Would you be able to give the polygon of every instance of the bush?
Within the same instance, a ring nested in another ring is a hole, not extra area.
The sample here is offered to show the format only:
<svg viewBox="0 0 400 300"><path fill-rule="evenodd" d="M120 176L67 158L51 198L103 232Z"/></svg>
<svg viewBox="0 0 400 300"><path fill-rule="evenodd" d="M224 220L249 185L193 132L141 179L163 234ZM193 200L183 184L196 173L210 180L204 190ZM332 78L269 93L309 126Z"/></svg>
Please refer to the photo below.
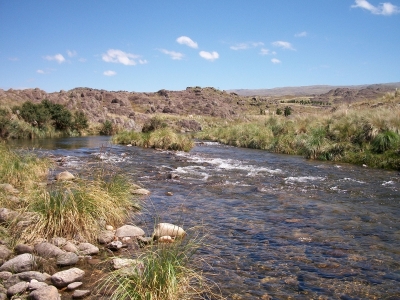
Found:
<svg viewBox="0 0 400 300"><path fill-rule="evenodd" d="M113 126L111 122L112 121L107 120L103 122L101 127L100 130L100 135L113 135L115 131Z"/></svg>
<svg viewBox="0 0 400 300"><path fill-rule="evenodd" d="M372 151L376 153L383 153L388 150L394 149L399 146L400 138L399 134L396 133L388 130L378 134L373 140L371 146L372 144Z"/></svg>

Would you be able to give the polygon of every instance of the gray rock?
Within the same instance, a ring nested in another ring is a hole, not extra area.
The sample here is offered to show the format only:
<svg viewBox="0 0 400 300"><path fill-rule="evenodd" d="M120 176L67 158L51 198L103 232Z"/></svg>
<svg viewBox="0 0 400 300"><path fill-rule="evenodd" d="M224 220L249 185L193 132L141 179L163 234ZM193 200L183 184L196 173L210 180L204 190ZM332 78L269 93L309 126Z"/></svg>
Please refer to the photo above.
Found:
<svg viewBox="0 0 400 300"><path fill-rule="evenodd" d="M72 268L67 270L61 271L56 273L51 276L51 282L58 288L63 288L67 286L69 284L73 282L80 281L83 277L85 273L84 271L78 268Z"/></svg>
<svg viewBox="0 0 400 300"><path fill-rule="evenodd" d="M79 253L82 255L90 255L97 254L99 252L99 248L89 243L80 243L78 246Z"/></svg>
<svg viewBox="0 0 400 300"><path fill-rule="evenodd" d="M72 295L72 298L75 299L82 299L89 295L90 295L91 290L90 292L90 290L75 290Z"/></svg>
<svg viewBox="0 0 400 300"><path fill-rule="evenodd" d="M40 282L43 282L49 279L50 276L47 274L35 271L26 271L28 272L24 272L16 274L21 280L29 282L32 280L36 280Z"/></svg>
<svg viewBox="0 0 400 300"><path fill-rule="evenodd" d="M43 243L36 244L34 247L34 249L38 255L44 258L55 258L64 253L66 253L58 247L50 243L46 242L41 242Z"/></svg>
<svg viewBox="0 0 400 300"><path fill-rule="evenodd" d="M43 287L38 289L34 291L29 294L29 299L36 300L61 300L61 298L56 287L52 286L46 286L48 287Z"/></svg>
<svg viewBox="0 0 400 300"><path fill-rule="evenodd" d="M20 282L16 284L7 289L7 296L10 298L15 295L24 293L27 289L29 284L26 282Z"/></svg>
<svg viewBox="0 0 400 300"><path fill-rule="evenodd" d="M131 237L144 236L144 231L140 228L136 226L130 225L126 225L119 227L116 231L115 236L120 237Z"/></svg>
<svg viewBox="0 0 400 300"><path fill-rule="evenodd" d="M59 266L68 266L76 264L79 260L79 259L78 255L72 252L66 252L58 256L57 257L56 264Z"/></svg>
<svg viewBox="0 0 400 300"><path fill-rule="evenodd" d="M18 214L17 212L6 208L0 208L0 223L6 223L11 221L17 218Z"/></svg>
<svg viewBox="0 0 400 300"><path fill-rule="evenodd" d="M31 254L26 253L17 256L6 262L0 267L0 271L7 271L12 272L19 273L27 271L31 271L33 267L35 264L35 259L33 255Z"/></svg>
<svg viewBox="0 0 400 300"><path fill-rule="evenodd" d="M52 238L51 243L56 246L59 247L63 247L67 242L68 241L64 238L60 237L54 237L56 238Z"/></svg>
<svg viewBox="0 0 400 300"><path fill-rule="evenodd" d="M5 281L6 280L12 276L12 273L7 271L3 271L1 272L0 273L0 279L1 281Z"/></svg>
<svg viewBox="0 0 400 300"><path fill-rule="evenodd" d="M72 242L66 241L68 242L64 245L63 250L68 252L72 252L74 253L78 252L78 249L75 244L71 243Z"/></svg>
<svg viewBox="0 0 400 300"><path fill-rule="evenodd" d="M9 250L7 246L4 245L0 245L0 260L5 260L9 257L10 257L12 253L11 250Z"/></svg>
<svg viewBox="0 0 400 300"><path fill-rule="evenodd" d="M116 270L124 268L135 267L144 265L143 264L142 260L123 258L115 258L112 260L113 264L113 268Z"/></svg>
<svg viewBox="0 0 400 300"><path fill-rule="evenodd" d="M19 278L18 274L14 274L16 275L13 275L3 282L3 286L7 289L14 285L23 281Z"/></svg>
<svg viewBox="0 0 400 300"><path fill-rule="evenodd" d="M14 251L18 254L31 253L33 253L34 249L32 246L25 244L19 244L14 247Z"/></svg>
<svg viewBox="0 0 400 300"><path fill-rule="evenodd" d="M68 290L74 290L78 288L84 284L81 282L72 282L74 283L70 283L67 287Z"/></svg>
<svg viewBox="0 0 400 300"><path fill-rule="evenodd" d="M48 285L47 283L43 282L36 281L32 280L29 284L28 286L28 290L35 290L45 287L49 286Z"/></svg>
<svg viewBox="0 0 400 300"><path fill-rule="evenodd" d="M105 230L101 232L100 233L98 236L98 242L101 244L107 244L111 242L114 238L115 236L113 232L108 230Z"/></svg>

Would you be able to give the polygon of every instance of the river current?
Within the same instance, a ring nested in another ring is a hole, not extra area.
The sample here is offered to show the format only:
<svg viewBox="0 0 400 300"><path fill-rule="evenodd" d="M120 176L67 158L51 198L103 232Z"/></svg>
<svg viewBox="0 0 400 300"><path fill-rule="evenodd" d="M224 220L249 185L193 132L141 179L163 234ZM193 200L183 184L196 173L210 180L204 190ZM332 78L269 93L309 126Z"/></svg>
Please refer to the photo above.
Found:
<svg viewBox="0 0 400 300"><path fill-rule="evenodd" d="M83 137L77 138L42 140L23 145L19 142L16 146L34 147L39 154L66 157L65 169L74 172L80 171L89 163L100 161L104 166L117 168L151 192L143 210L133 221L150 235L155 216L160 221L173 223L188 228L199 226L205 230L205 246L201 248L199 253L206 263L202 265L204 273L218 285L224 297L228 299L316 299L400 299L400 172L379 170L344 164L311 161L297 156L280 155L258 150L236 148L208 142L198 142L189 153L162 151L110 144L108 137Z"/></svg>

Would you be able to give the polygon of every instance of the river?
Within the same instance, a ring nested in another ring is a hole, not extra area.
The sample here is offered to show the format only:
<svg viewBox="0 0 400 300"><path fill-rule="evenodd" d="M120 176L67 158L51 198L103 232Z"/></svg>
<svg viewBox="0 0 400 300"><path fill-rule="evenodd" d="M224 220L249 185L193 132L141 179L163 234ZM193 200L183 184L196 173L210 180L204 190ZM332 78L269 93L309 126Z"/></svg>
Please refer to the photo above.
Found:
<svg viewBox="0 0 400 300"><path fill-rule="evenodd" d="M206 262L203 270L211 280L218 284L223 295L229 299L286 299L400 299L400 172L380 170L344 164L312 161L296 156L280 155L258 150L237 148L209 142L199 142L189 153L162 151L110 144L108 137L81 137L75 138L17 142L16 146L33 148L42 155L63 156L67 158L64 168L73 172L79 172L88 162L99 161L107 167L115 167L152 192L143 211L133 222L151 231L153 218L177 224L187 228L202 225L206 233L206 244L200 251ZM174 194L168 197L167 192Z"/></svg>

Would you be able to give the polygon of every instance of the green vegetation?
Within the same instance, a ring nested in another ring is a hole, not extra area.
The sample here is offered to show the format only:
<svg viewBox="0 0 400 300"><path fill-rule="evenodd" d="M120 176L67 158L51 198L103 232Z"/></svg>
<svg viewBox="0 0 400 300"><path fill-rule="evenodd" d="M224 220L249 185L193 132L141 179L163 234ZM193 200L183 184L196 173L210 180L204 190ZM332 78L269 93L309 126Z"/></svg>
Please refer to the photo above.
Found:
<svg viewBox="0 0 400 300"><path fill-rule="evenodd" d="M101 284L101 288L110 291L111 295L110 299L117 300L121 299L144 300L150 299L155 300L202 299L208 294L213 299L220 299L218 295L213 294L210 288L211 286L197 269L193 266L195 261L194 255L203 242L200 238L190 237L183 240L178 240L171 244L166 244L160 243L153 246L141 255L132 263L131 267L115 271L109 274Z"/></svg>
<svg viewBox="0 0 400 300"><path fill-rule="evenodd" d="M143 147L177 151L189 151L194 147L194 143L191 137L187 135L178 133L168 126L165 122L157 117L155 117L143 126L143 132L127 131L123 131L113 136L113 143L137 146Z"/></svg>
<svg viewBox="0 0 400 300"><path fill-rule="evenodd" d="M400 116L398 112L400 97L392 95L376 100L381 105L378 109L373 102L367 104L363 103L355 104L351 107L339 108L332 112L320 113L312 113L300 115L293 115L289 118L281 117L282 111L279 107L275 115L254 117L249 120L231 122L221 127L209 127L196 135L196 138L216 141L233 146L261 149L281 153L297 155L302 155L308 158L314 159L347 162L360 165L364 164L371 167L384 168L400 170ZM287 108L284 109L284 115L288 116Z"/></svg>
<svg viewBox="0 0 400 300"><path fill-rule="evenodd" d="M73 114L66 108L62 105L53 103L46 99L37 104L35 104L29 101L25 102L20 106L14 106L11 111L8 109L0 109L0 138L6 139L33 138L55 137L62 136L74 136L81 135L89 127L87 118L84 113L78 111Z"/></svg>

